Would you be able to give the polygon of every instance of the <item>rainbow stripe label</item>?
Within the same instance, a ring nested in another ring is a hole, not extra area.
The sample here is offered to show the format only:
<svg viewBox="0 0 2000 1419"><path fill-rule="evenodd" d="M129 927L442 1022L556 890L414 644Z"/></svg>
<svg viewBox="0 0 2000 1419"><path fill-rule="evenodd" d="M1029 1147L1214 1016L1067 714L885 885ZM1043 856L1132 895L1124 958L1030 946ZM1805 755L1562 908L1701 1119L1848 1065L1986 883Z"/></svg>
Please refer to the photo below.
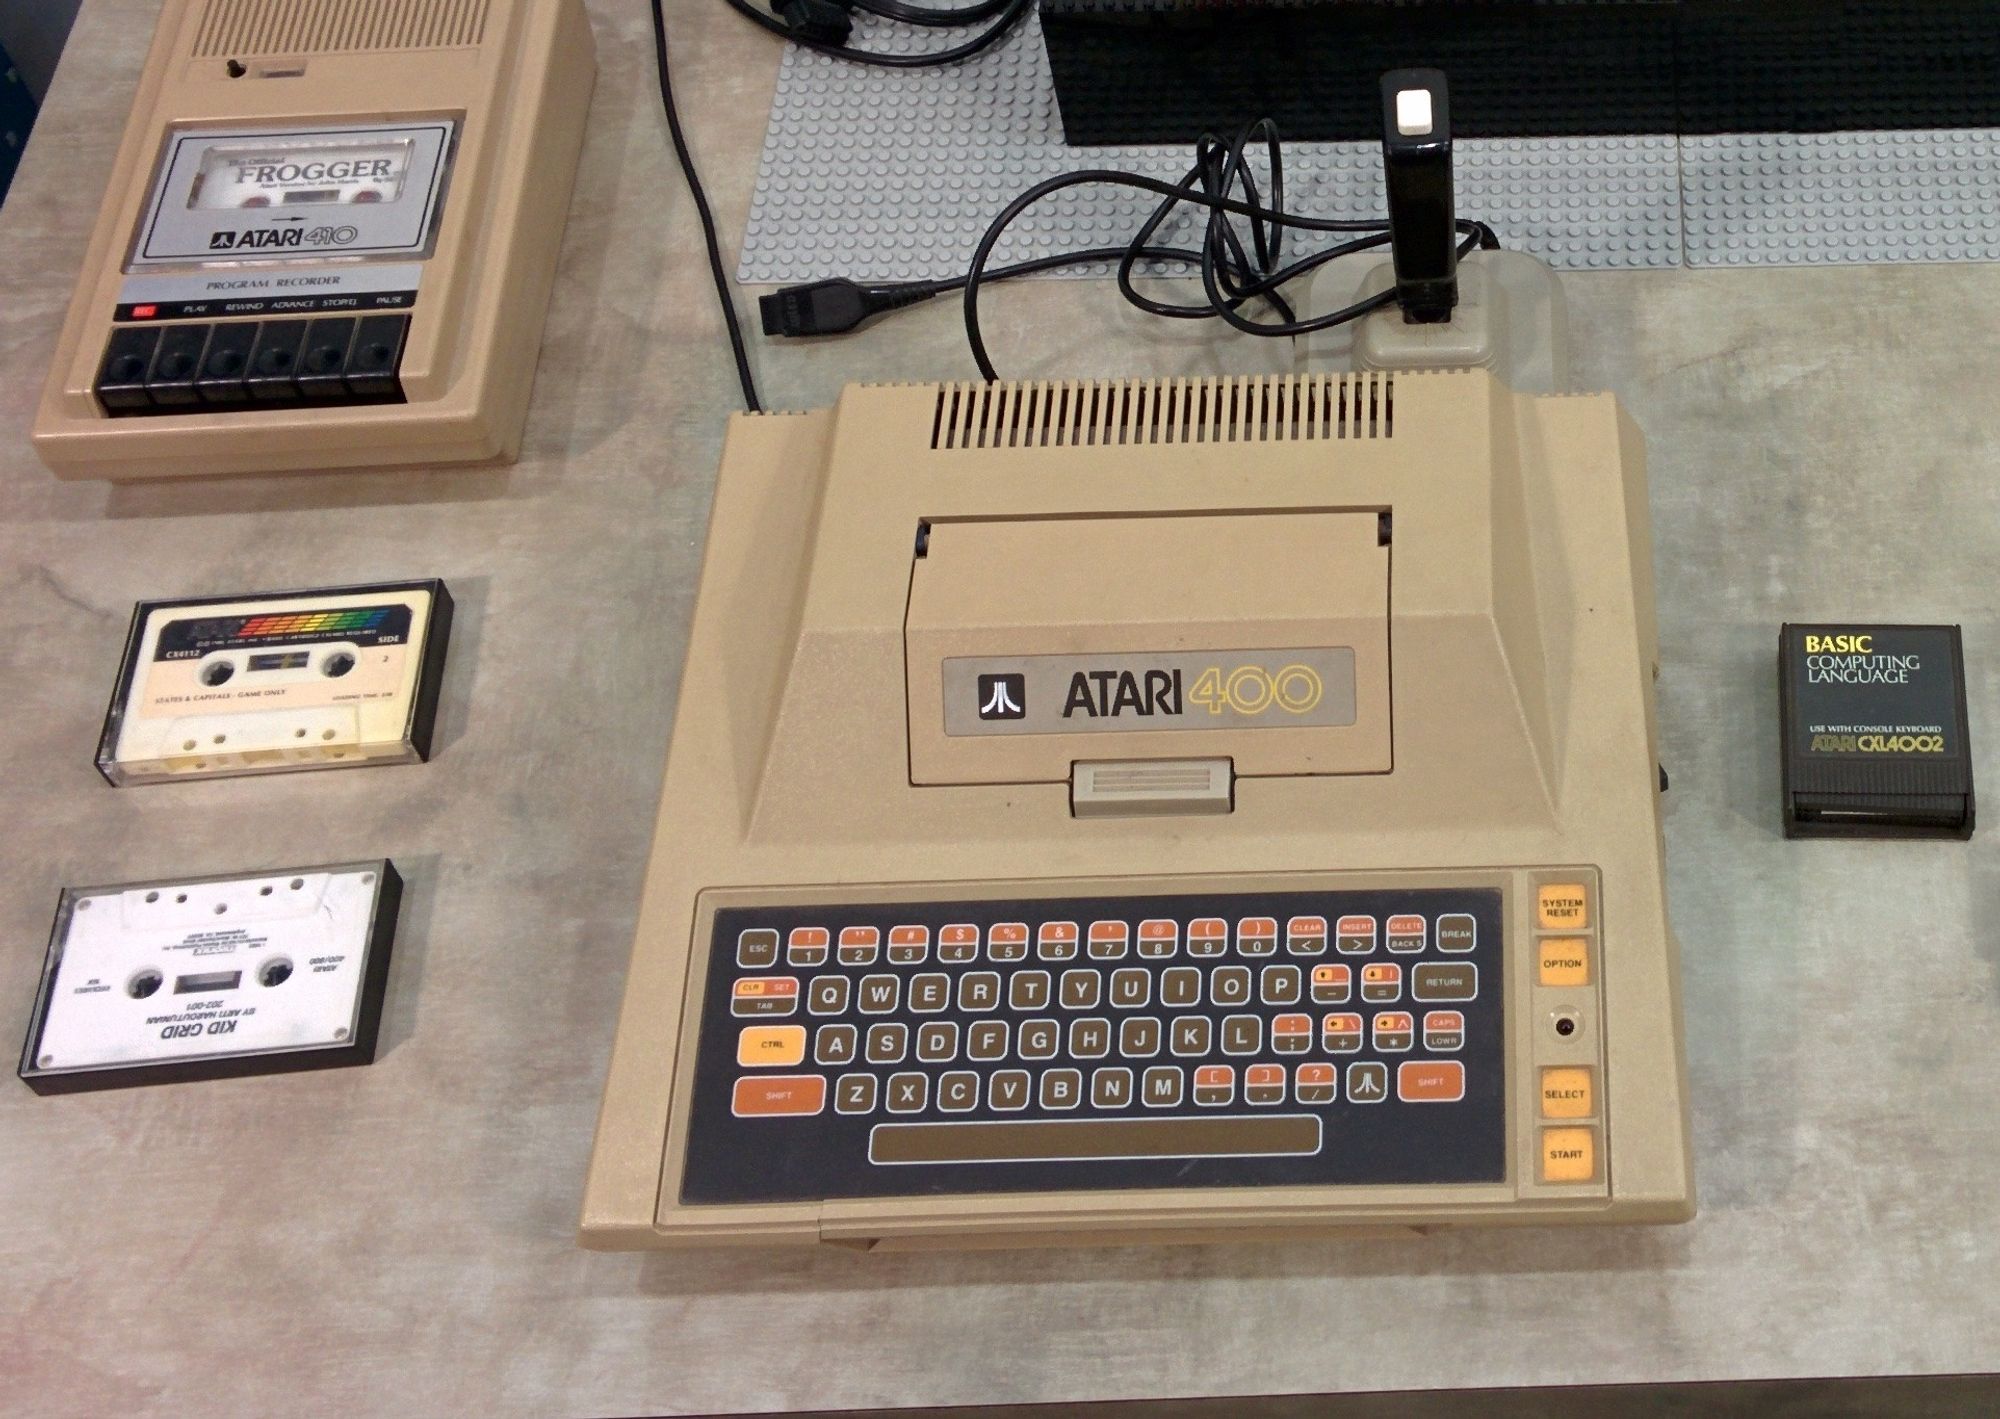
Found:
<svg viewBox="0 0 2000 1419"><path fill-rule="evenodd" d="M406 644L410 638L412 614L410 606L398 604L182 619L171 622L161 629L154 657L159 661L196 659L219 650L284 645L302 645L339 641L365 647Z"/></svg>

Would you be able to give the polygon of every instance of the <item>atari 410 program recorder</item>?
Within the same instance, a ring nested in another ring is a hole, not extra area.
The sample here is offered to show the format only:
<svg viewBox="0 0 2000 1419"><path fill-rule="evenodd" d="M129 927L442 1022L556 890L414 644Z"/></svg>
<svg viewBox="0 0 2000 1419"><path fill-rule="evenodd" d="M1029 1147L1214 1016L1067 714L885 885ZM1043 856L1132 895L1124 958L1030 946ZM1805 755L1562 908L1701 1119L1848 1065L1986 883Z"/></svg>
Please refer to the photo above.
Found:
<svg viewBox="0 0 2000 1419"><path fill-rule="evenodd" d="M167 0L58 346L33 435L42 458L62 476L121 478L510 459L518 449L596 67L582 0Z"/></svg>
<svg viewBox="0 0 2000 1419"><path fill-rule="evenodd" d="M632 964L587 1186L581 1237L592 1247L816 1242L893 1247L1281 1235L1360 1227L1680 1221L1693 1210L1675 945L1665 916L1653 683L1657 659L1642 439L1611 397L1518 395L1484 370L1117 383L849 388L831 411L736 417L729 431Z"/></svg>

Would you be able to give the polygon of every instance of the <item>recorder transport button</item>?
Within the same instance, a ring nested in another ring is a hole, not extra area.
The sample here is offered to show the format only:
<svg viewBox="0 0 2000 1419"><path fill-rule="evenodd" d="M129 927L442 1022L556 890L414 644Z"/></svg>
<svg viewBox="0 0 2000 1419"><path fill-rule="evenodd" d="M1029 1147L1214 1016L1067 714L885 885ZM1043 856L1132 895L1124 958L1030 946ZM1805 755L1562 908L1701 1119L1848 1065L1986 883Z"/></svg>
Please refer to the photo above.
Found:
<svg viewBox="0 0 2000 1419"><path fill-rule="evenodd" d="M252 400L262 402L294 402L304 397L297 380L309 323L302 320L273 320L260 323L250 357L246 380Z"/></svg>
<svg viewBox="0 0 2000 1419"><path fill-rule="evenodd" d="M351 317L317 319L311 322L302 349L297 382L303 397L313 400L342 400L347 394L346 373L351 348L354 343L357 321Z"/></svg>
<svg viewBox="0 0 2000 1419"><path fill-rule="evenodd" d="M126 326L115 330L107 346L95 386L96 397L107 412L128 412L150 408L153 404L147 390L147 380L164 331L158 326Z"/></svg>
<svg viewBox="0 0 2000 1419"><path fill-rule="evenodd" d="M408 315L374 315L360 319L344 375L348 392L358 399L401 399L400 366L410 322Z"/></svg>
<svg viewBox="0 0 2000 1419"><path fill-rule="evenodd" d="M233 321L214 325L207 343L196 383L197 396L204 405L239 405L249 402L250 395L246 379L258 331L258 322Z"/></svg>
<svg viewBox="0 0 2000 1419"><path fill-rule="evenodd" d="M173 324L165 327L146 379L147 393L152 403L159 406L190 406L198 404L200 398L196 386L212 327L199 324Z"/></svg>

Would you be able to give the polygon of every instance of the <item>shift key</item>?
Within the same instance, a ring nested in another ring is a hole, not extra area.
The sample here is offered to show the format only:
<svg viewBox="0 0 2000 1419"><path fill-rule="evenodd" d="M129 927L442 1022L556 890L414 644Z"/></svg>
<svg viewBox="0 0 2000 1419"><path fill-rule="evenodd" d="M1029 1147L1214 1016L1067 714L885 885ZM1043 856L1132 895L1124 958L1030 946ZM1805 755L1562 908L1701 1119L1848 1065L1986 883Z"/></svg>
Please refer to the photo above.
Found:
<svg viewBox="0 0 2000 1419"><path fill-rule="evenodd" d="M739 1117L814 1115L821 1112L825 1103L826 1079L818 1075L786 1075L782 1076L750 1076L737 1079L734 1087L732 1112Z"/></svg>

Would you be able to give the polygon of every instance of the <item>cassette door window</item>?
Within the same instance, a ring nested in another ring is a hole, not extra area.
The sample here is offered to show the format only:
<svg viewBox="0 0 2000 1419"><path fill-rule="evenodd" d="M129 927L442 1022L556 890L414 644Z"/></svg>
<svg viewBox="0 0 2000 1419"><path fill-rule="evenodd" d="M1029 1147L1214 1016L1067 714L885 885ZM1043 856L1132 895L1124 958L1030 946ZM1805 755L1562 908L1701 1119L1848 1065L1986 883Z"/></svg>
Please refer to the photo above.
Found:
<svg viewBox="0 0 2000 1419"><path fill-rule="evenodd" d="M406 257L427 255L435 238L450 166L457 121L442 119L415 124L334 126L305 129L180 128L169 135L156 182L133 243L127 269L246 260L324 260L330 257Z"/></svg>

